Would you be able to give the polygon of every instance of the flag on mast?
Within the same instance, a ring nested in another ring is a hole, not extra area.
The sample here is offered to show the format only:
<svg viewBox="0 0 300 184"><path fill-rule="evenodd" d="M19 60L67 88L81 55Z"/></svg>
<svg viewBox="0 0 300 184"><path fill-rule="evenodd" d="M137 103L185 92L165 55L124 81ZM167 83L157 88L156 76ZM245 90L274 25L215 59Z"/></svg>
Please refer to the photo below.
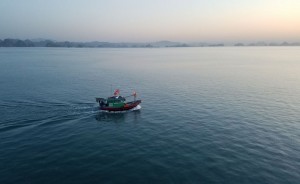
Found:
<svg viewBox="0 0 300 184"><path fill-rule="evenodd" d="M118 89L116 89L114 93L114 96L119 96L120 90Z"/></svg>

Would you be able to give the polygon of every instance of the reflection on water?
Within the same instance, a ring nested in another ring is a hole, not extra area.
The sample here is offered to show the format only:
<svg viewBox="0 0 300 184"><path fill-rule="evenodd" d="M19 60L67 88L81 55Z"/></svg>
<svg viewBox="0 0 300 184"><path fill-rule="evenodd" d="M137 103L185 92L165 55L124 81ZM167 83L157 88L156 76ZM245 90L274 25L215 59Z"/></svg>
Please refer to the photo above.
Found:
<svg viewBox="0 0 300 184"><path fill-rule="evenodd" d="M116 123L123 122L129 118L132 120L136 121L140 118L141 112L140 110L135 110L137 111L118 112L120 113L106 112L102 111L98 112L95 116L95 119L100 122L112 122Z"/></svg>
<svg viewBox="0 0 300 184"><path fill-rule="evenodd" d="M102 122L123 122L125 118L126 114L122 113L110 113L104 112L100 112L96 114L95 117L96 120Z"/></svg>

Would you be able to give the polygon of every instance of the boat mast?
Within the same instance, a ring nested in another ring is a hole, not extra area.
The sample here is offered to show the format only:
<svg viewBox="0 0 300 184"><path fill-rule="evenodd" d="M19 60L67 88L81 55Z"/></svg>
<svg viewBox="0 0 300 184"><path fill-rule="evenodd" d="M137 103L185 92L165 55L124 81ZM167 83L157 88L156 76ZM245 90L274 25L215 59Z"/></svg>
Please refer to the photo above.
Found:
<svg viewBox="0 0 300 184"><path fill-rule="evenodd" d="M112 94L112 83L111 85L110 88L111 86L110 91L110 95L109 96L113 95Z"/></svg>
<svg viewBox="0 0 300 184"><path fill-rule="evenodd" d="M136 101L136 98L137 94L135 90L132 95L134 96L134 101Z"/></svg>

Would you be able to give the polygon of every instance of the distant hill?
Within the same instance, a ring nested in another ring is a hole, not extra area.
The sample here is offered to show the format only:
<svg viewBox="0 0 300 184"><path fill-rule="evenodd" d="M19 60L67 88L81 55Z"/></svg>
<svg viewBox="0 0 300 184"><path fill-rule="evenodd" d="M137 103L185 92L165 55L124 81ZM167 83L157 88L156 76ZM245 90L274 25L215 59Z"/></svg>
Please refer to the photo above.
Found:
<svg viewBox="0 0 300 184"><path fill-rule="evenodd" d="M257 42L253 43L249 43L249 44L238 43L233 46L300 46L300 43L299 42L287 43L289 42L276 43L272 42L268 43L264 42Z"/></svg>
<svg viewBox="0 0 300 184"><path fill-rule="evenodd" d="M278 43L270 43L260 42L247 44L241 43L237 43L233 45L226 45L222 43L209 43L199 42L187 43L167 41L161 41L145 43L122 42L118 43L104 42L95 41L89 42L79 42L61 41L57 41L46 39L39 38L28 40L30 39L23 40L17 39L7 38L3 40L0 39L0 47L71 47L80 48L84 47L93 48L148 48L171 47L212 47L235 46L300 46L299 42L290 43L286 42Z"/></svg>

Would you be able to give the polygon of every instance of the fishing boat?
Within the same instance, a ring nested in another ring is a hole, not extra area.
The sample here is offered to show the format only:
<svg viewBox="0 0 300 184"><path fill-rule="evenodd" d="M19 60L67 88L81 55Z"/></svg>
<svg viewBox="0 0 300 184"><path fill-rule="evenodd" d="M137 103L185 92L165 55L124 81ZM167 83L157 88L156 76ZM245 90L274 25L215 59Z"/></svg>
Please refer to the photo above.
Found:
<svg viewBox="0 0 300 184"><path fill-rule="evenodd" d="M100 107L100 110L111 112L124 111L130 110L136 108L141 102L141 100L136 100L137 94L136 92L133 92L133 94L125 97L121 96L120 95L120 90L118 89L116 89L113 95L113 96L106 98L96 98L96 102L98 102ZM134 100L129 102L126 102L126 98L128 97L134 97Z"/></svg>

